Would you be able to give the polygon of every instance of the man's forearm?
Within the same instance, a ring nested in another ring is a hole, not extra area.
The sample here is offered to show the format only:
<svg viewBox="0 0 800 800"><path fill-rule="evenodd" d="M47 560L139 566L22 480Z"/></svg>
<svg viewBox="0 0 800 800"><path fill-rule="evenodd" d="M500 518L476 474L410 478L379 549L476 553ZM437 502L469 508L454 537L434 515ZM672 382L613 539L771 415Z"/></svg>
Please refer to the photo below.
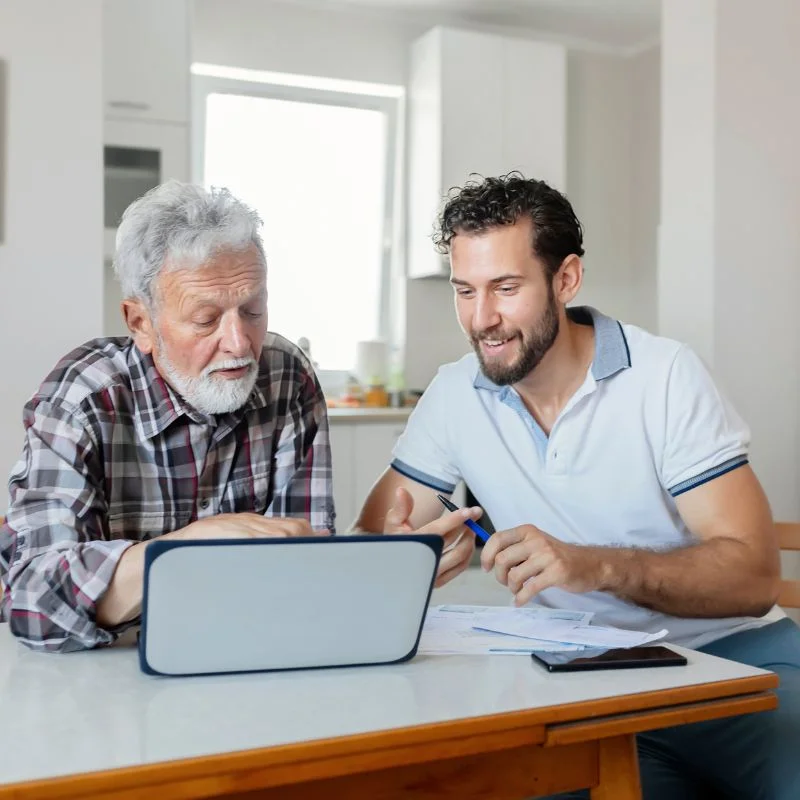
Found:
<svg viewBox="0 0 800 800"><path fill-rule="evenodd" d="M601 563L600 588L635 604L675 616L713 618L744 615L761 616L769 610L775 602L778 588L778 576L769 565L761 564L747 545L735 539L719 537L689 547L663 552L633 549L596 548Z"/></svg>
<svg viewBox="0 0 800 800"><path fill-rule="evenodd" d="M121 556L111 581L106 591L97 603L95 621L99 627L109 629L136 618L141 612L143 589L144 553L147 542L142 542L130 546Z"/></svg>

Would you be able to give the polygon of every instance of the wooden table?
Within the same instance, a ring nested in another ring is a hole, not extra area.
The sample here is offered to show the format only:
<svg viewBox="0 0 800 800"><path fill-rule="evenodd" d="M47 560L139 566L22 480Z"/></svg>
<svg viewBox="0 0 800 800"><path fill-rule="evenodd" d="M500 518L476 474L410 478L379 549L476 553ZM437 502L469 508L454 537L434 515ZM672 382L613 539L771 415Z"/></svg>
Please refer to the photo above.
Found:
<svg viewBox="0 0 800 800"><path fill-rule="evenodd" d="M140 673L134 649L127 645L81 654L51 655L30 652L13 640L4 624L0 627L0 799L31 800L38 798L142 798L161 800L216 797L283 800L415 798L523 798L590 786L594 800L627 800L640 797L634 734L668 726L776 708L776 675L690 650L688 667L551 675L524 656L420 657L404 665L187 679L153 678Z"/></svg>

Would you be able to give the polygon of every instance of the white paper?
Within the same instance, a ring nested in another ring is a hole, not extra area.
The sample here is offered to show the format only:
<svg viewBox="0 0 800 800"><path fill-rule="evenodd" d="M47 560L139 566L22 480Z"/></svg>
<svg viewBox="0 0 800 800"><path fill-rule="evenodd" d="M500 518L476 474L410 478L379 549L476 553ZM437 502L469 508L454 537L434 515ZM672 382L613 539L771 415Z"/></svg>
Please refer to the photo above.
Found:
<svg viewBox="0 0 800 800"><path fill-rule="evenodd" d="M522 638L541 640L555 644L578 645L585 647L616 648L627 648L639 646L662 638L667 634L667 630L663 629L656 633L651 634L616 628L591 625L575 625L569 622L535 619L502 617L493 615L483 615L477 623L481 630L492 631Z"/></svg>
<svg viewBox="0 0 800 800"><path fill-rule="evenodd" d="M429 608L418 647L418 653L430 655L458 654L467 655L511 654L527 655L535 651L557 652L566 650L575 651L583 650L583 646L566 646L549 642L539 642L533 639L507 635L492 631L480 630L474 627L475 620L485 617L492 617L495 609L502 612L517 612L521 609L498 607L464 606L440 606Z"/></svg>
<svg viewBox="0 0 800 800"><path fill-rule="evenodd" d="M588 625L594 616L594 612L581 611L564 609L554 609L537 606L524 606L519 608L511 606L486 606L450 604L432 607L446 613L458 613L470 616L474 618L482 618L488 614L497 615L502 618L515 619L527 619L548 620L568 622L578 625Z"/></svg>

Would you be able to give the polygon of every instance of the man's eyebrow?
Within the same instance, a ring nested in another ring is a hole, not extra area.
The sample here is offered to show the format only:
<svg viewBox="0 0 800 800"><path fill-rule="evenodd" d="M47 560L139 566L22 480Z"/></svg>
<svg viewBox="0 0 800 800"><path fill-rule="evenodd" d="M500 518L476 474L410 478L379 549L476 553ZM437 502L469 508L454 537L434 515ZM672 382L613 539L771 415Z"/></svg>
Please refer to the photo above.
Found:
<svg viewBox="0 0 800 800"><path fill-rule="evenodd" d="M510 273L492 279L488 282L492 284L497 284L511 280L524 280L525 276L521 274L514 274ZM471 286L468 282L455 278L451 278L450 283L454 285L465 286Z"/></svg>

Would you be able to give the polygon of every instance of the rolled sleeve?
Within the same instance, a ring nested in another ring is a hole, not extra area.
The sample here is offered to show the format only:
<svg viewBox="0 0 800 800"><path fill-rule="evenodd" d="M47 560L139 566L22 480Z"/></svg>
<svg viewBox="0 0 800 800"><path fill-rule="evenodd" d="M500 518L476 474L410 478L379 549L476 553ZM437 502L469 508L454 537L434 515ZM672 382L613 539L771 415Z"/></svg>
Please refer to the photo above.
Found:
<svg viewBox="0 0 800 800"><path fill-rule="evenodd" d="M441 369L422 396L410 416L406 428L393 449L392 468L409 478L443 493L451 494L462 477L453 457L453 451L449 443L448 410L454 392L448 389L448 374Z"/></svg>
<svg viewBox="0 0 800 800"><path fill-rule="evenodd" d="M662 483L673 497L677 496L749 462L750 430L718 387L700 358L689 347L683 346L677 353L670 372L667 390L666 440L661 473Z"/></svg>
<svg viewBox="0 0 800 800"><path fill-rule="evenodd" d="M10 504L5 524L0 531L0 566L3 582L2 611L12 633L30 648L53 651L81 650L112 642L121 630L103 630L95 624L96 603L109 586L121 554L132 542L108 540L105 523L105 502L101 491L103 467L87 422L78 410L46 402L30 403L23 414L26 433L23 453L9 480Z"/></svg>

